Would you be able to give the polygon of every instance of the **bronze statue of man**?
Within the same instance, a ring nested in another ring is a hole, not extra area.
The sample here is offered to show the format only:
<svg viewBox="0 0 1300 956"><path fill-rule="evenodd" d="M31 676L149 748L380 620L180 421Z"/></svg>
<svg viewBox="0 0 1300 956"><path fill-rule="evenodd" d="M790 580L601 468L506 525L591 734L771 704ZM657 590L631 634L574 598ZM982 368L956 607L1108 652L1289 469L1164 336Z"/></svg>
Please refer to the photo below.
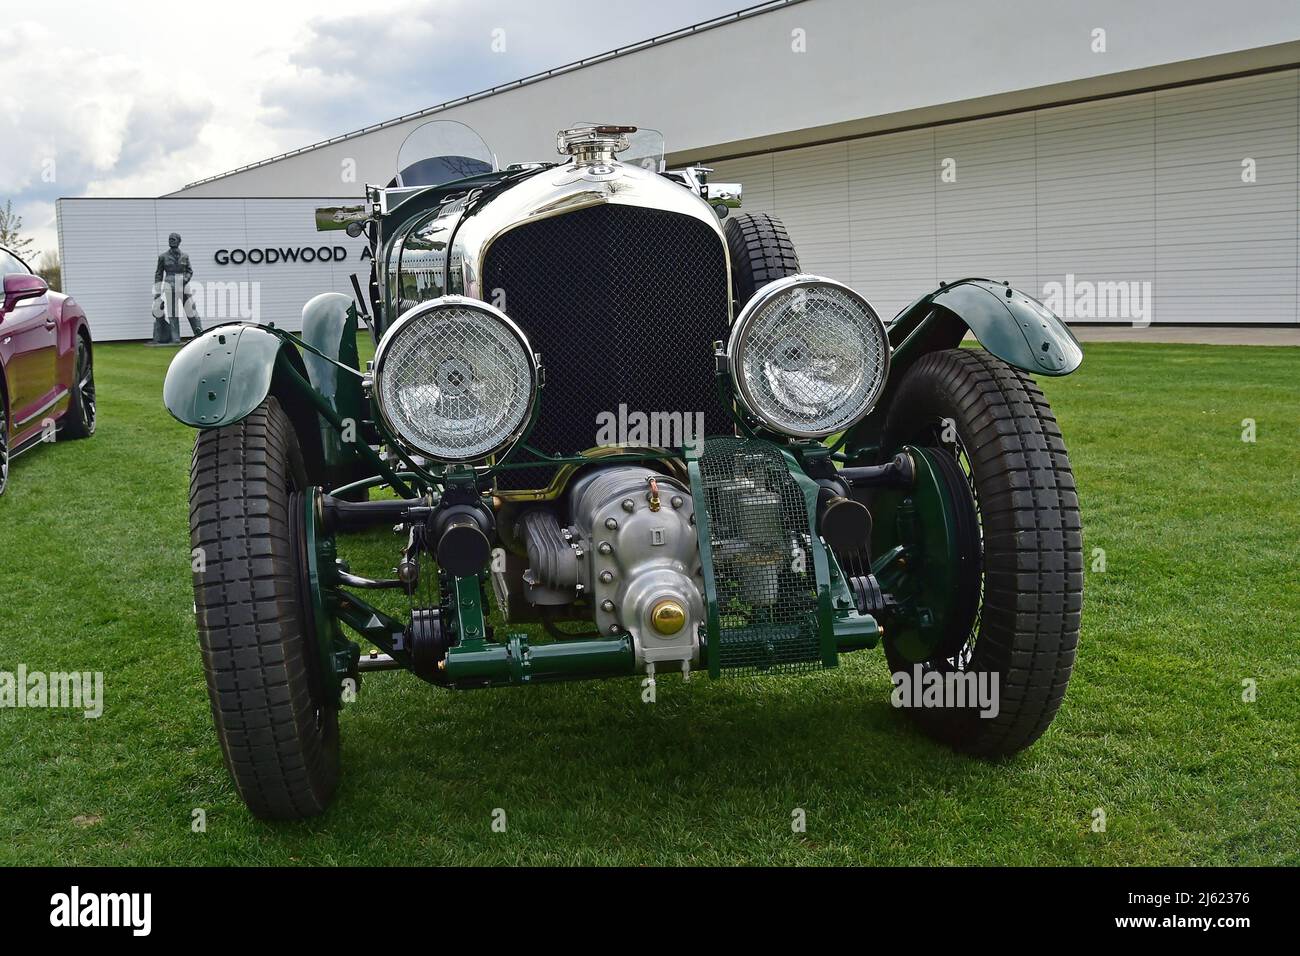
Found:
<svg viewBox="0 0 1300 956"><path fill-rule="evenodd" d="M180 250L181 236L173 231L168 238L168 250L159 255L155 271L154 342L160 344L180 342L179 314L183 309L195 337L203 331L188 287L193 275L188 255ZM170 317L170 329L167 321Z"/></svg>

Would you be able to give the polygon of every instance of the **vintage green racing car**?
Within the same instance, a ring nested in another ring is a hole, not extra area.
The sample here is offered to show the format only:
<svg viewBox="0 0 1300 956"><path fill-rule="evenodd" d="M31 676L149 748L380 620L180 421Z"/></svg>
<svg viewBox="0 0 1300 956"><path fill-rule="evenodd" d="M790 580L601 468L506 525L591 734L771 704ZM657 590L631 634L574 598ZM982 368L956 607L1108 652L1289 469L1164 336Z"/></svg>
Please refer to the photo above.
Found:
<svg viewBox="0 0 1300 956"><path fill-rule="evenodd" d="M301 335L253 322L216 325L176 356L163 387L167 409L199 432L193 454L190 505L197 625L214 720L231 776L248 808L262 818L296 818L323 812L338 783L340 712L364 672L404 669L441 688L468 689L636 674L643 690L660 676L786 674L835 667L840 655L882 644L892 671L937 691L909 699L908 712L928 734L962 751L994 757L1020 751L1042 735L1061 703L1074 661L1082 602L1081 522L1074 481L1059 427L1033 376L1068 375L1083 356L1067 327L1038 301L1004 283L972 277L939 285L884 323L861 295L834 279L802 273L787 231L774 216L735 213L740 185L710 193L706 170L664 171L661 136L631 127L581 124L558 134L562 162L498 166L479 136L456 122L422 125L404 143L396 177L352 209L321 211L317 225L366 236L373 261L367 289L319 294L304 306ZM342 555L346 535L380 527L398 531L391 576L362 577ZM374 362L361 366L356 339L363 323L375 338ZM959 693L967 679L993 686L996 706ZM969 332L982 348L960 347Z"/></svg>

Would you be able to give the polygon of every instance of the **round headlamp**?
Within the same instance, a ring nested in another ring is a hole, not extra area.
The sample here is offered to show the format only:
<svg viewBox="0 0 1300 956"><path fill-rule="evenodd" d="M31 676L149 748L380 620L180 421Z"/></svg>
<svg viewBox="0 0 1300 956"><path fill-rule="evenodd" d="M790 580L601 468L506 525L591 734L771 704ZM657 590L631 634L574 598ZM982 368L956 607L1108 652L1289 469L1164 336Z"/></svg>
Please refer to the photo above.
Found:
<svg viewBox="0 0 1300 956"><path fill-rule="evenodd" d="M407 449L439 461L462 462L482 459L515 442L531 419L538 383L538 366L525 334L500 311L481 301L458 296L447 296L418 305L403 314L387 332L375 351L373 394L378 412L388 429Z"/></svg>
<svg viewBox="0 0 1300 956"><path fill-rule="evenodd" d="M736 319L729 338L728 353L731 374L741 403L756 418L771 430L799 438L821 438L847 428L867 416L881 395L888 373L890 346L884 325L867 300L839 282L811 275L799 275L776 280L758 289Z"/></svg>

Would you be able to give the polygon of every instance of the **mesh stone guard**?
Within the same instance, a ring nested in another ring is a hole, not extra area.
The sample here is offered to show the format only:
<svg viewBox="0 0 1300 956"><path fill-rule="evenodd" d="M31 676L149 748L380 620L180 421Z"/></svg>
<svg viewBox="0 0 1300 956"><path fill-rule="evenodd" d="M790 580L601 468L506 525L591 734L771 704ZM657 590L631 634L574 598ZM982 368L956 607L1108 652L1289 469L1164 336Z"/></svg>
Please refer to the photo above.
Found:
<svg viewBox="0 0 1300 956"><path fill-rule="evenodd" d="M837 665L837 657L832 626L827 555L815 531L816 484L804 475L791 456L775 444L758 439L720 437L706 440L701 456L688 461L708 610L707 660L710 676L809 671Z"/></svg>

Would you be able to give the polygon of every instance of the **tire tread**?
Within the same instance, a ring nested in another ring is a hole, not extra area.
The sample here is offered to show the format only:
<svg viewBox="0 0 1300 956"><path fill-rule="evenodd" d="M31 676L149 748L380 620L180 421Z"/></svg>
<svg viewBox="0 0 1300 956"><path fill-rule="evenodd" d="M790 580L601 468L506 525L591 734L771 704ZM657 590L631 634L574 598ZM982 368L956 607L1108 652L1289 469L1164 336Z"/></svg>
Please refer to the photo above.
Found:
<svg viewBox="0 0 1300 956"><path fill-rule="evenodd" d="M1077 654L1083 590L1082 526L1075 483L1060 428L1040 387L1026 374L981 349L953 349L931 353L918 359L901 385L886 426L887 443L904 440L910 416L916 401L948 403L975 473L984 538L984 592L980 627L971 664L974 670L997 670L1001 676L999 714L986 720L969 711L911 711L928 732L962 750L989 756L1009 755L1030 746L1048 728L1063 700Z"/></svg>
<svg viewBox="0 0 1300 956"><path fill-rule="evenodd" d="M772 281L799 273L800 267L795 248L781 219L767 214L746 213L730 217L723 222L731 266L735 307L738 312L758 288Z"/></svg>
<svg viewBox="0 0 1300 956"><path fill-rule="evenodd" d="M334 792L338 775L337 710L313 702L295 555L288 519L290 487L302 486L301 458L289 419L272 396L242 422L200 433L193 453L190 490L192 546L205 556L204 566L193 574L199 637L213 717L229 772L244 802L256 816L271 819L292 819L322 813Z"/></svg>

